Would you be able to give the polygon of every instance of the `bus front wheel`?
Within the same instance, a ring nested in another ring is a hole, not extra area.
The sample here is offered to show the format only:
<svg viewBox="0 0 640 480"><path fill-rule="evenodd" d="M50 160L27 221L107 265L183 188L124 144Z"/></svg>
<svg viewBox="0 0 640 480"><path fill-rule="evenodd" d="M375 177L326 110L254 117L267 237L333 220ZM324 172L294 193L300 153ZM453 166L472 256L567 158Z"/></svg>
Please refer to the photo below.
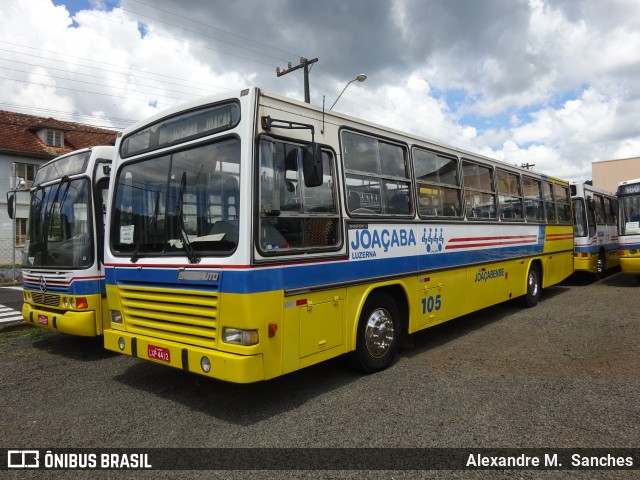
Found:
<svg viewBox="0 0 640 480"><path fill-rule="evenodd" d="M368 298L360 315L357 334L355 351L350 353L350 360L353 367L365 373L372 373L386 369L393 361L399 346L401 333L400 318L398 307L392 298L387 293L374 293Z"/></svg>
<svg viewBox="0 0 640 480"><path fill-rule="evenodd" d="M532 263L529 268L527 279L526 292L521 301L522 305L526 307L534 307L539 301L541 290L540 274L538 266L534 263Z"/></svg>

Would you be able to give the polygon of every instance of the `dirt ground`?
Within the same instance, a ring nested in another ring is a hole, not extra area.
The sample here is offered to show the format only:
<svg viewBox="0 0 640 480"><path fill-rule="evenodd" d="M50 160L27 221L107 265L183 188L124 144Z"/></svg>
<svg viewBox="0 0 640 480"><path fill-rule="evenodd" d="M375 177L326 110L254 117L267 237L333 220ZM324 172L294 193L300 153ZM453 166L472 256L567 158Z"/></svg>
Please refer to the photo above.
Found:
<svg viewBox="0 0 640 480"><path fill-rule="evenodd" d="M213 448L365 448L496 448L607 449L640 447L640 320L638 305L640 286L633 277L614 274L599 282L573 277L562 284L545 290L537 307L523 310L511 303L489 308L415 335L414 348L402 351L394 365L384 372L364 377L348 369L340 358L263 383L244 385L227 384L103 350L100 339L76 338L29 327L0 334L0 427L3 448ZM368 472L368 478L568 478L637 478L637 470L567 471ZM237 471L189 472L188 478L363 478L359 471L243 471L241 461ZM184 471L134 472L149 478L184 478ZM112 478L114 472L72 472L81 476ZM56 472L31 472L43 479ZM22 479L26 472L9 472Z"/></svg>

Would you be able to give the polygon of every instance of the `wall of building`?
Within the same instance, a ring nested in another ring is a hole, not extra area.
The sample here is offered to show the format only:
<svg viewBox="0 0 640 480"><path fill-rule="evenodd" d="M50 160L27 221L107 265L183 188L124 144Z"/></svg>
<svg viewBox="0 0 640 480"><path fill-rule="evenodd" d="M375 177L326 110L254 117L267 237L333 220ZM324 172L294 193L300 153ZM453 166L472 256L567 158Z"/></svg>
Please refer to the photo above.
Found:
<svg viewBox="0 0 640 480"><path fill-rule="evenodd" d="M616 192L619 183L626 180L640 178L640 157L633 158L595 162L592 163L592 174L593 186L612 192Z"/></svg>
<svg viewBox="0 0 640 480"><path fill-rule="evenodd" d="M40 165L49 160L40 160L14 155L4 154L0 154L0 265L13 264L14 247L13 243L14 233L14 221L9 217L7 209L7 193L15 188L17 180L12 177L13 167L13 163L28 163ZM16 217L25 219L28 217L29 199L29 193L26 191L18 193L16 205ZM21 263L22 259L22 245L15 247L16 262Z"/></svg>

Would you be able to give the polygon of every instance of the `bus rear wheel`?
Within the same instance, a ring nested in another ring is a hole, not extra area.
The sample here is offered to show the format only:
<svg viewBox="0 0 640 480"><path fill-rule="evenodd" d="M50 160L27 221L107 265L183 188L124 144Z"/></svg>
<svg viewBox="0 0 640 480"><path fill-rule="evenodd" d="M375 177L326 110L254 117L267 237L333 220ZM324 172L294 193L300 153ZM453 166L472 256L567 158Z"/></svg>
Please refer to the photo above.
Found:
<svg viewBox="0 0 640 480"><path fill-rule="evenodd" d="M522 305L529 308L536 306L539 300L541 291L541 285L539 268L535 263L531 263L527 276L526 294L521 298Z"/></svg>
<svg viewBox="0 0 640 480"><path fill-rule="evenodd" d="M353 367L365 373L372 373L383 370L392 364L400 343L401 330L399 309L393 299L387 293L374 293L366 301L361 313L359 320L356 342L356 350L350 353L350 360Z"/></svg>

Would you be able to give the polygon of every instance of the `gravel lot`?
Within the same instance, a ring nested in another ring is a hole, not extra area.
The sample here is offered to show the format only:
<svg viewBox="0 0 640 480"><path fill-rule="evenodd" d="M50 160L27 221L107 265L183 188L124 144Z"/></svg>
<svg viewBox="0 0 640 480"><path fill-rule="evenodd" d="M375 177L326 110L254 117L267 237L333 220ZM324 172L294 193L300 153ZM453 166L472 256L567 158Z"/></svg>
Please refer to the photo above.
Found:
<svg viewBox="0 0 640 480"><path fill-rule="evenodd" d="M640 448L640 316L638 312L639 286L634 278L616 274L596 283L578 276L544 291L538 307L523 310L512 304L495 306L416 335L414 349L403 350L395 364L384 372L364 377L351 371L338 359L261 384L239 385L227 384L105 351L99 339L78 338L27 327L0 334L0 428L3 448L236 447L323 447L586 448ZM488 471L376 472L341 471L95 472L9 472L15 478L59 478L61 473L78 478L119 478L125 475L152 478L494 478L639 478L638 471Z"/></svg>

